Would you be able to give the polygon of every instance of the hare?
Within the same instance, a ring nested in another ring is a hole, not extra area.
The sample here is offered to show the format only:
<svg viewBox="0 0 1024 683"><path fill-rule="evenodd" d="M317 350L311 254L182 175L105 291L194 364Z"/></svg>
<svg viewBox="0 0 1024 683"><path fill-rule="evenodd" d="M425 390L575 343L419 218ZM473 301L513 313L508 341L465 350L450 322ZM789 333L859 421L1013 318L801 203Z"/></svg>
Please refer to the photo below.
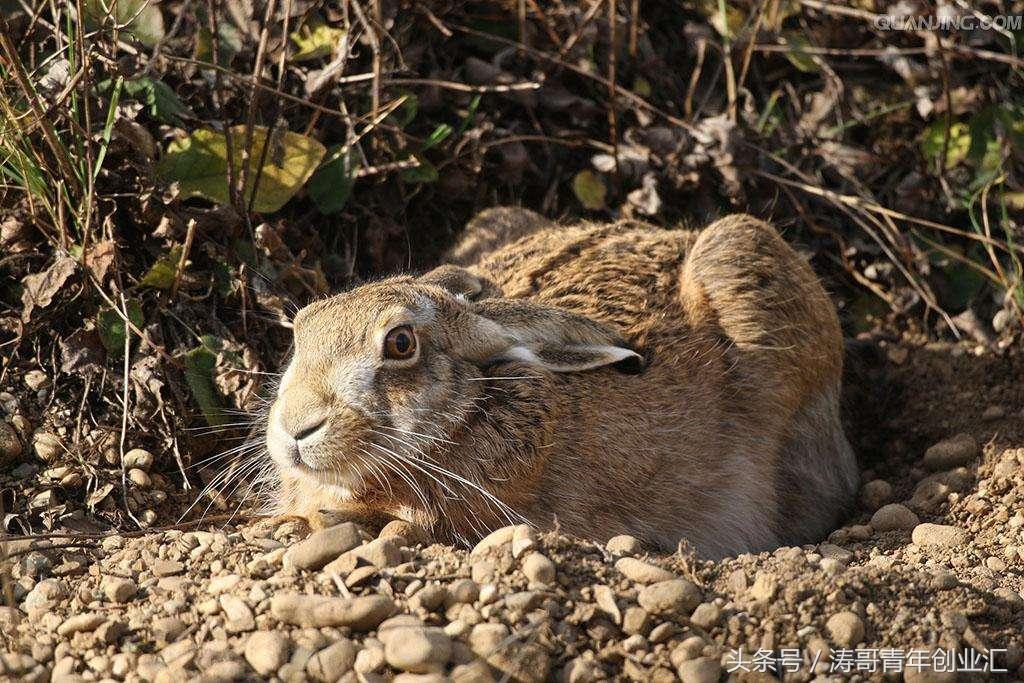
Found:
<svg viewBox="0 0 1024 683"><path fill-rule="evenodd" d="M430 530L438 540L469 543L497 527L524 522L600 541L628 533L655 547L673 550L682 539L708 558L819 540L836 524L856 489L857 467L839 415L843 344L835 309L811 269L768 224L743 214L723 218L701 231L667 230L636 222L561 226L523 209L488 209L472 221L444 265L419 277L397 275L307 305L294 318L294 350L268 415L266 443L279 476L278 512L310 518L322 510L408 520Z"/></svg>

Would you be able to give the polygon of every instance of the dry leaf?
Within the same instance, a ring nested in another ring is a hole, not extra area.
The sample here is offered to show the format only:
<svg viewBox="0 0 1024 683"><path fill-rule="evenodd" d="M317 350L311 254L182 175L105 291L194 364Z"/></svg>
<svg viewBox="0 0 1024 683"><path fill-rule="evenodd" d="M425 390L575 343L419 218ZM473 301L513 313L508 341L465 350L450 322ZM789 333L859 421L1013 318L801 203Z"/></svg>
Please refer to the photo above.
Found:
<svg viewBox="0 0 1024 683"><path fill-rule="evenodd" d="M23 321L28 322L34 308L44 308L50 304L53 297L75 270L76 264L75 260L66 256L60 256L45 272L32 274L25 277L23 281L24 290L22 294L23 309L22 314Z"/></svg>

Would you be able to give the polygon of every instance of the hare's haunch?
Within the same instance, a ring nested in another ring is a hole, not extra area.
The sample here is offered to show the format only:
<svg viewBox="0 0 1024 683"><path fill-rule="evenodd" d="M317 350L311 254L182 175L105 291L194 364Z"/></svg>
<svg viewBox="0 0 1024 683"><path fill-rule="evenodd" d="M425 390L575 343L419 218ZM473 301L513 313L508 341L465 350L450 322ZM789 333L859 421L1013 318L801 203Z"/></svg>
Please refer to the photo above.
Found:
<svg viewBox="0 0 1024 683"><path fill-rule="evenodd" d="M438 539L471 542L496 527L523 521L599 540L624 532L666 549L685 539L700 553L711 557L819 540L835 523L855 491L856 465L838 415L843 343L834 307L809 266L764 222L742 215L727 217L698 232L664 230L636 222L559 227L524 209L493 209L475 218L445 265L420 277L392 277L308 305L294 319L295 348L270 412L266 440L280 478L279 513L311 517L324 510L402 518L432 530Z"/></svg>

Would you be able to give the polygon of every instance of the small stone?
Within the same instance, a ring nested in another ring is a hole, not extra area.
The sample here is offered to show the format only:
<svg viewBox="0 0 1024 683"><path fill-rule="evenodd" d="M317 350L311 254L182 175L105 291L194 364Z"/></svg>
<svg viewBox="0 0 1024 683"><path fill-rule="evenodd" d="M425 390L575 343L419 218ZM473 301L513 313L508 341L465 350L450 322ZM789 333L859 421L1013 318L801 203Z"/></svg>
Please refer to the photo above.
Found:
<svg viewBox="0 0 1024 683"><path fill-rule="evenodd" d="M244 651L244 657L256 672L263 676L269 676L273 674L289 660L291 644L286 635L275 631L258 631L251 634L247 640Z"/></svg>
<svg viewBox="0 0 1024 683"><path fill-rule="evenodd" d="M337 598L293 593L277 594L271 600L271 612L275 618L286 623L307 627L346 626L357 631L366 631L374 628L394 612L395 603L385 595L376 594L349 598Z"/></svg>
<svg viewBox="0 0 1024 683"><path fill-rule="evenodd" d="M52 578L40 581L33 587L25 597L23 603L23 607L27 610L52 604L68 595L68 588L66 583L59 579Z"/></svg>
<svg viewBox="0 0 1024 683"><path fill-rule="evenodd" d="M890 503L877 510L873 515L869 525L878 532L882 532L912 528L920 522L916 514L900 503Z"/></svg>
<svg viewBox="0 0 1024 683"><path fill-rule="evenodd" d="M614 591L609 586L603 585L594 585L593 590L596 604L603 612L609 616L616 625L622 624L622 614L616 603Z"/></svg>
<svg viewBox="0 0 1024 683"><path fill-rule="evenodd" d="M664 581L668 581L676 578L674 574L657 566L646 563L631 557L623 557L616 561L615 566L618 571L632 581L643 584L650 584Z"/></svg>
<svg viewBox="0 0 1024 683"><path fill-rule="evenodd" d="M701 657L684 661L678 666L677 671L679 678L682 683L715 683L719 680L721 672L721 666L719 660L713 657Z"/></svg>
<svg viewBox="0 0 1024 683"><path fill-rule="evenodd" d="M631 535L617 535L608 540L605 547L607 551L613 554L630 556L639 554L643 551L643 547L640 541Z"/></svg>
<svg viewBox="0 0 1024 683"><path fill-rule="evenodd" d="M866 483L862 488L861 493L861 499L862 503L866 509L873 512L877 510L891 500L893 495L893 486L888 482L881 479L876 479Z"/></svg>
<svg viewBox="0 0 1024 683"><path fill-rule="evenodd" d="M968 464L980 455L980 446L973 436L965 433L960 433L948 439L939 442L927 449L923 459L924 466L934 471L947 470L959 466Z"/></svg>
<svg viewBox="0 0 1024 683"><path fill-rule="evenodd" d="M23 448L19 435L13 426L6 422L0 421L0 470L5 470L21 459Z"/></svg>
<svg viewBox="0 0 1024 683"><path fill-rule="evenodd" d="M390 538L403 547L412 547L421 544L428 544L430 541L430 534L421 527L417 525L404 520L397 519L389 522L382 528L378 535L378 538Z"/></svg>
<svg viewBox="0 0 1024 683"><path fill-rule="evenodd" d="M6 606L0 606L0 632L13 634L16 628L22 619L22 613L17 608Z"/></svg>
<svg viewBox="0 0 1024 683"><path fill-rule="evenodd" d="M103 615L91 612L76 615L68 618L58 627L57 632L59 636L67 636L78 632L87 631L93 631L103 623L104 619Z"/></svg>
<svg viewBox="0 0 1024 683"><path fill-rule="evenodd" d="M1002 419L1006 416L1006 411L1004 407L999 405L991 405L986 408L982 414L982 421L996 421Z"/></svg>
<svg viewBox="0 0 1024 683"><path fill-rule="evenodd" d="M427 584L414 594L409 603L415 607L419 607L431 613L443 605L448 596L448 592L447 588L439 584Z"/></svg>
<svg viewBox="0 0 1024 683"><path fill-rule="evenodd" d="M519 525L514 528L511 547L513 558L518 559L528 552L537 547L538 541L535 530L531 527L527 525Z"/></svg>
<svg viewBox="0 0 1024 683"><path fill-rule="evenodd" d="M368 564L378 568L394 567L402 563L403 557L399 545L391 538L378 538L354 548L342 554L324 567L324 572L329 573L346 574L361 563Z"/></svg>
<svg viewBox="0 0 1024 683"><path fill-rule="evenodd" d="M338 680L353 668L357 655L358 647L350 640L342 639L315 653L306 663L306 672L311 678L322 683L331 683Z"/></svg>
<svg viewBox="0 0 1024 683"><path fill-rule="evenodd" d="M914 544L924 547L928 546L939 547L955 547L963 545L967 539L964 531L953 526L928 523L923 523L916 526L912 533L912 540Z"/></svg>
<svg viewBox="0 0 1024 683"><path fill-rule="evenodd" d="M669 657L670 661L674 667L678 668L682 662L691 660L700 656L707 643L701 636L690 636L683 640L677 647L672 650Z"/></svg>
<svg viewBox="0 0 1024 683"><path fill-rule="evenodd" d="M283 566L314 570L319 570L334 559L360 545L362 541L357 525L351 522L347 522L314 532L305 539L290 547L283 556Z"/></svg>
<svg viewBox="0 0 1024 683"><path fill-rule="evenodd" d="M864 624L858 615L849 611L844 611L831 616L826 623L826 628L835 643L845 648L852 648L863 640L865 632Z"/></svg>
<svg viewBox="0 0 1024 683"><path fill-rule="evenodd" d="M251 609L242 599L234 595L229 594L225 594L220 597L219 602L227 620L225 627L229 633L240 633L253 630L255 627L255 620Z"/></svg>
<svg viewBox="0 0 1024 683"><path fill-rule="evenodd" d="M128 628L123 622L115 620L106 621L96 629L96 638L98 642L106 644L113 644L117 642L128 632Z"/></svg>
<svg viewBox="0 0 1024 683"><path fill-rule="evenodd" d="M377 575L378 571L376 567L368 565L353 569L345 579L344 582L347 587L354 588L365 584L373 577Z"/></svg>
<svg viewBox="0 0 1024 683"><path fill-rule="evenodd" d="M646 634L651 628L651 619L647 611L640 607L632 606L627 608L623 614L622 621L622 628L623 632L630 635L636 633Z"/></svg>
<svg viewBox="0 0 1024 683"><path fill-rule="evenodd" d="M522 570L524 574L530 582L543 585L550 585L555 581L556 575L556 568L553 562L544 555L538 552L532 552L523 559L522 566Z"/></svg>
<svg viewBox="0 0 1024 683"><path fill-rule="evenodd" d="M418 673L426 673L441 670L451 657L452 643L450 638L441 628L418 625L398 627L385 641L385 658L388 664L396 669Z"/></svg>
<svg viewBox="0 0 1024 683"><path fill-rule="evenodd" d="M922 481L917 485L910 501L910 505L917 509L927 513L933 512L946 502L951 491L950 487L937 479L930 477Z"/></svg>
<svg viewBox="0 0 1024 683"><path fill-rule="evenodd" d="M1006 570L1007 566L1005 561L998 557L994 556L990 556L985 560L986 567L993 571L1000 572Z"/></svg>
<svg viewBox="0 0 1024 683"><path fill-rule="evenodd" d="M471 556L477 556L511 543L515 532L516 526L507 526L493 531L478 542L471 552Z"/></svg>
<svg viewBox="0 0 1024 683"><path fill-rule="evenodd" d="M141 470L148 471L152 465L155 457L147 450L139 448L135 448L125 452L123 462L125 468L136 468Z"/></svg>
<svg viewBox="0 0 1024 683"><path fill-rule="evenodd" d="M36 368L25 373L23 377L23 381L28 388L33 391L37 391L46 386L49 382L48 375L43 371Z"/></svg>
<svg viewBox="0 0 1024 683"><path fill-rule="evenodd" d="M713 629L718 624L721 619L721 609L714 603L706 602L697 606L690 618L691 623L706 631Z"/></svg>
<svg viewBox="0 0 1024 683"><path fill-rule="evenodd" d="M185 569L184 564L178 561L165 560L161 559L154 559L150 565L150 569L156 577L161 577L174 576L182 573Z"/></svg>
<svg viewBox="0 0 1024 683"><path fill-rule="evenodd" d="M773 574L766 572L758 572L756 576L753 584L748 590L748 594L752 600L760 602L767 602L772 600L777 590L778 583L776 578Z"/></svg>
<svg viewBox="0 0 1024 683"><path fill-rule="evenodd" d="M155 620L150 627L154 637L159 641L168 643L172 643L186 630L186 625L182 619L173 616Z"/></svg>
<svg viewBox="0 0 1024 683"><path fill-rule="evenodd" d="M226 683L241 680L247 677L247 671L242 662L236 659L228 659L213 663L203 671L202 676L197 680L203 683Z"/></svg>
<svg viewBox="0 0 1024 683"><path fill-rule="evenodd" d="M143 470L138 468L134 468L128 471L127 476L130 481L141 488L148 488L151 484L151 480L148 474Z"/></svg>
<svg viewBox="0 0 1024 683"><path fill-rule="evenodd" d="M207 592L213 595L219 595L233 590L241 582L241 577L237 574L227 574L211 578L207 587Z"/></svg>
<svg viewBox="0 0 1024 683"><path fill-rule="evenodd" d="M451 582L447 589L451 603L460 603L471 604L475 602L479 596L479 587L477 583L471 579L461 579Z"/></svg>
<svg viewBox="0 0 1024 683"><path fill-rule="evenodd" d="M61 440L55 435L49 432L44 431L40 431L35 433L33 440L33 449L37 457L41 460L48 463L57 459L65 450Z"/></svg>
<svg viewBox="0 0 1024 683"><path fill-rule="evenodd" d="M690 613L702 601L702 591L693 583L684 579L675 579L656 583L646 586L640 590L637 599L639 605L649 613L663 615Z"/></svg>

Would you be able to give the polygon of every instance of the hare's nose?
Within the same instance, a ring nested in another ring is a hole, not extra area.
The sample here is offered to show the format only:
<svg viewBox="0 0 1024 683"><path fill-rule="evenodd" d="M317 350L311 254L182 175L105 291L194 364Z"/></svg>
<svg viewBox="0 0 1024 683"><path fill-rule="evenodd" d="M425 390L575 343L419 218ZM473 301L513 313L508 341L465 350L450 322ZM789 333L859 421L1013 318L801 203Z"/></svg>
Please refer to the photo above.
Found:
<svg viewBox="0 0 1024 683"><path fill-rule="evenodd" d="M296 442L300 442L315 434L322 429L326 422L326 418L318 416L311 416L310 418L291 429L290 434Z"/></svg>

